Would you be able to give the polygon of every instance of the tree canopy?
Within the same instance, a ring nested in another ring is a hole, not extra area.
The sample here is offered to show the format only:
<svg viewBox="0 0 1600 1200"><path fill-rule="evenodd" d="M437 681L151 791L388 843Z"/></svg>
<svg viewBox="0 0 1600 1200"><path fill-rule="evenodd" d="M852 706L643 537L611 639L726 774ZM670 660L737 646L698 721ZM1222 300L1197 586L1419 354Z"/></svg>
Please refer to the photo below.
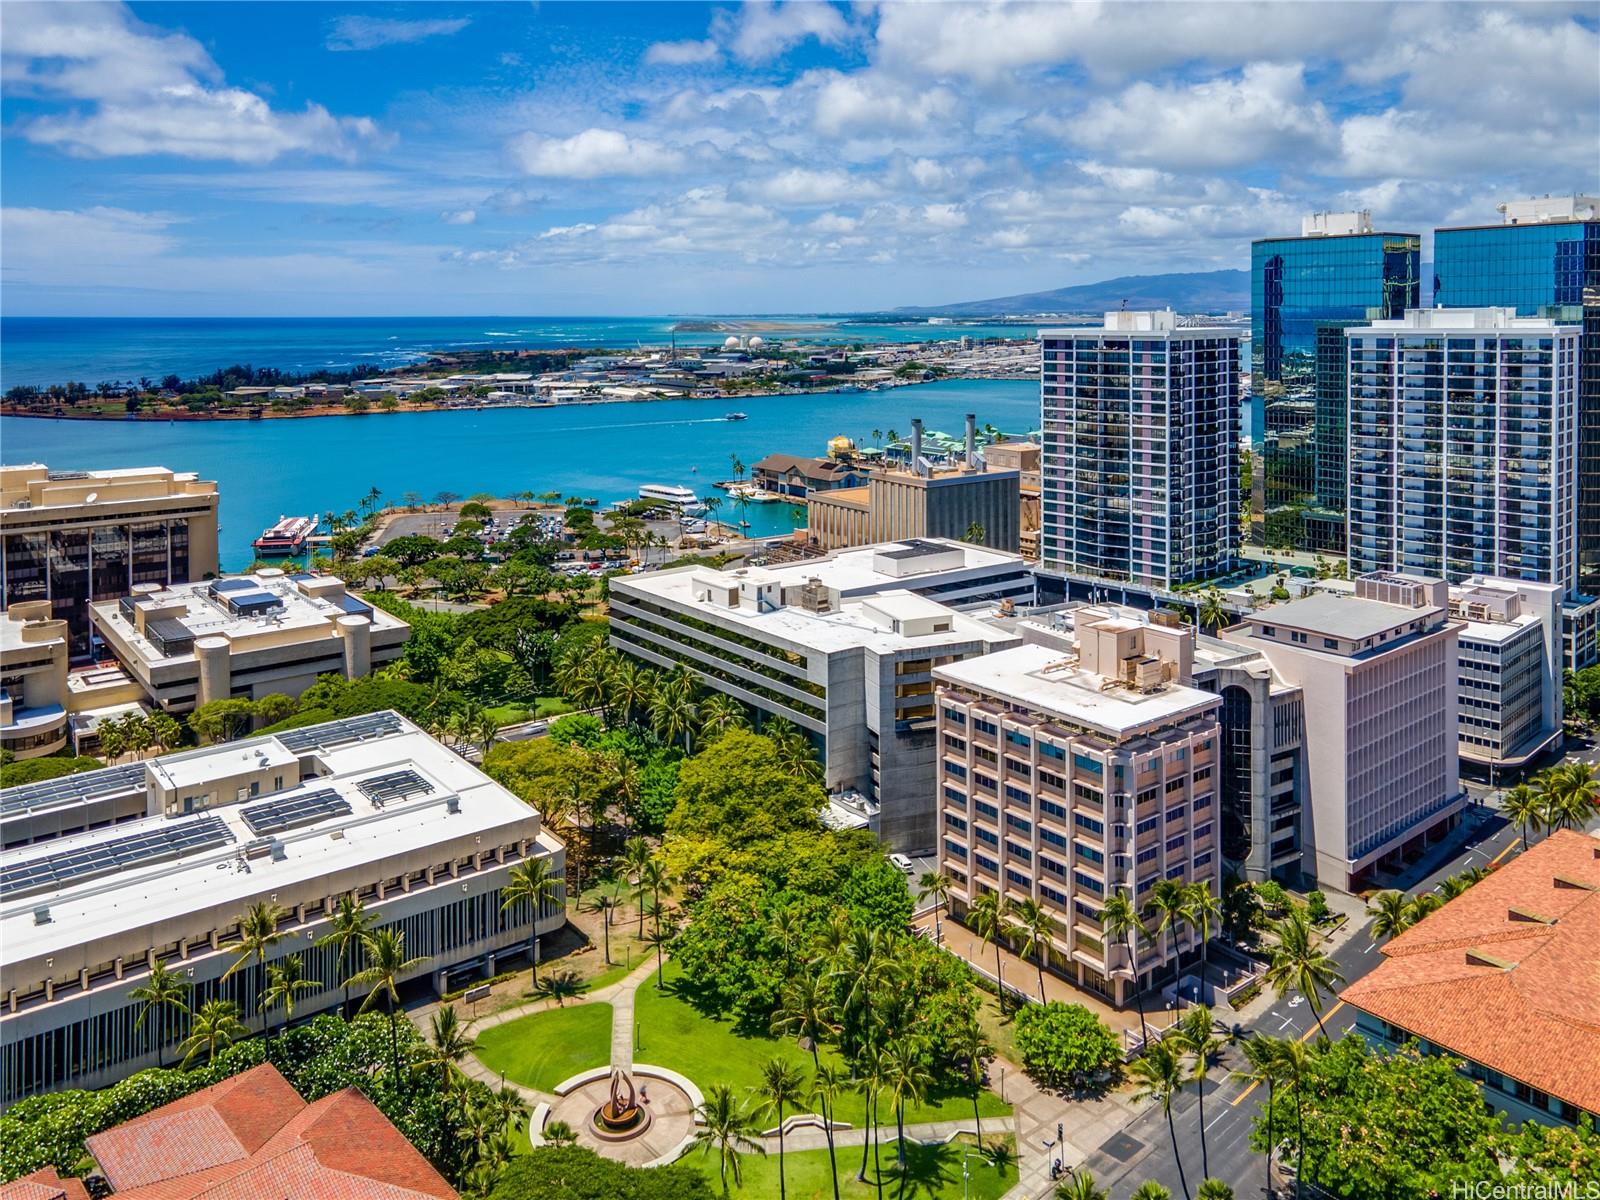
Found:
<svg viewBox="0 0 1600 1200"><path fill-rule="evenodd" d="M710 834L735 847L771 837L792 829L818 829L818 815L827 800L820 785L786 771L777 747L769 738L741 729L733 728L680 767L674 810L668 820L668 832L681 835Z"/></svg>
<svg viewBox="0 0 1600 1200"><path fill-rule="evenodd" d="M500 1175L488 1200L713 1200L715 1193L706 1177L694 1166L684 1163L648 1168L632 1167L598 1155L587 1148L544 1146L514 1160Z"/></svg>
<svg viewBox="0 0 1600 1200"><path fill-rule="evenodd" d="M1076 1075L1088 1076L1115 1066L1121 1057L1120 1046L1108 1026L1082 1005L1053 1001L1043 1005L1024 1005L1015 1018L1014 1039L1025 1069L1038 1080L1052 1086L1062 1085Z"/></svg>

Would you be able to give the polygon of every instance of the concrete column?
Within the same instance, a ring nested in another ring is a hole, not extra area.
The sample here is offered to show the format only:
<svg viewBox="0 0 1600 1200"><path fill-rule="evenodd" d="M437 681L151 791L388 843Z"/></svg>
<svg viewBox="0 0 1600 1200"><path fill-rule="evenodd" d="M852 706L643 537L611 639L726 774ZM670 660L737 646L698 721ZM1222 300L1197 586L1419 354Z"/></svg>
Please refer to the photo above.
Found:
<svg viewBox="0 0 1600 1200"><path fill-rule="evenodd" d="M339 617L336 622L338 633L343 640L344 670L347 679L363 678L371 672L371 622L365 617L353 614Z"/></svg>
<svg viewBox="0 0 1600 1200"><path fill-rule="evenodd" d="M194 651L199 668L197 706L218 700L231 698L231 644L227 638L219 636L209 636L197 639L194 643Z"/></svg>

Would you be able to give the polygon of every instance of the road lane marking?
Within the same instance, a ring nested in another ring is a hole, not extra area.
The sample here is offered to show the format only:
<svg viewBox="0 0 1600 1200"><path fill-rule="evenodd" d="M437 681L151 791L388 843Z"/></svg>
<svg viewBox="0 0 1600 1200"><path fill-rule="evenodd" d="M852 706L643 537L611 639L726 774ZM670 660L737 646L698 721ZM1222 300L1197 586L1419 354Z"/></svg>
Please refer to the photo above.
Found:
<svg viewBox="0 0 1600 1200"><path fill-rule="evenodd" d="M1230 1107L1237 1107L1260 1086L1260 1080L1252 1082L1236 1097L1230 1103ZM1344 1001L1340 999L1324 1016L1323 1021L1329 1019L1345 1005ZM1303 1042L1319 1031L1318 1026L1314 1026L1299 1037L1299 1041Z"/></svg>

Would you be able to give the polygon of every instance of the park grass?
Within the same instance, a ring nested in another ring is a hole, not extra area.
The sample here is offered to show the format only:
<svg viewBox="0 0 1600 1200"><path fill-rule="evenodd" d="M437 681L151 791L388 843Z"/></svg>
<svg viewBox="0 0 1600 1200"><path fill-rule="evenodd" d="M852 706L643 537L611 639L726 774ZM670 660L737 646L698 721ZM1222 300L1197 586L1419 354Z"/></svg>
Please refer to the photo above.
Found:
<svg viewBox="0 0 1600 1200"><path fill-rule="evenodd" d="M609 1064L613 1010L609 1003L593 1002L546 1010L489 1028L477 1034L477 1056L487 1068L523 1085L544 1092L550 1092L562 1081L582 1071Z"/></svg>
<svg viewBox="0 0 1600 1200"><path fill-rule="evenodd" d="M879 1148L884 1197L913 1200L955 1200L963 1196L962 1159L974 1144L965 1138L946 1144L926 1146L915 1143L907 1144L907 1172L903 1194L897 1169L892 1131ZM832 1200L832 1178L826 1149L788 1153L783 1159L787 1196L792 1200ZM745 1154L740 1158L742 1185L735 1187L730 1180L729 1195L744 1200L766 1200L779 1194L778 1157L775 1148L765 1156ZM971 1200L996 1200L1017 1183L1018 1175L1014 1156L1000 1169L973 1154L968 1164ZM840 1200L877 1200L877 1174L869 1161L866 1184L858 1182L855 1174L860 1164L861 1147L845 1147L838 1150ZM720 1186L715 1152L708 1156L694 1150L685 1160L698 1165L716 1189ZM1003 1141L1008 1145L1013 1141L1008 1135Z"/></svg>
<svg viewBox="0 0 1600 1200"><path fill-rule="evenodd" d="M794 1039L742 1035L729 1019L706 1015L689 1002L675 986L681 973L671 962L665 970L665 990L656 990L654 975L640 985L635 998L636 1061L666 1067L687 1076L704 1090L717 1083L729 1084L741 1097L748 1097L760 1084L762 1065L778 1056L799 1067L808 1078L812 1070L811 1055L800 1050ZM970 1093L930 1095L924 1104L907 1108L906 1121L911 1124L972 1117ZM851 1092L838 1100L835 1119L859 1127L865 1120L864 1097ZM984 1117L1008 1115L1012 1107L987 1090L979 1094L979 1113ZM837 1053L826 1049L822 1058L838 1063ZM883 1111L879 1119L892 1124L893 1115Z"/></svg>

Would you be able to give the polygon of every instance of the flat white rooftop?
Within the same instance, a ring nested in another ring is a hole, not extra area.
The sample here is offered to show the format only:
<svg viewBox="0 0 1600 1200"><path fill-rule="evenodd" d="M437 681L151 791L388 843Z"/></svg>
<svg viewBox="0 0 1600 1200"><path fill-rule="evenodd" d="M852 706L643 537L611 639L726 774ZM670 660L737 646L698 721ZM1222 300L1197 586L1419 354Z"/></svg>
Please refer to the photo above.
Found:
<svg viewBox="0 0 1600 1200"><path fill-rule="evenodd" d="M1356 642L1401 630L1416 620L1435 618L1443 610L1433 607L1414 608L1353 596L1316 593L1298 600L1273 605L1265 609L1247 614L1246 620L1253 626L1279 627ZM1310 649L1324 649L1319 644Z"/></svg>
<svg viewBox="0 0 1600 1200"><path fill-rule="evenodd" d="M1347 335L1375 333L1421 332L1442 330L1518 334L1549 332L1559 329L1576 330L1571 323L1563 325L1547 318L1518 316L1514 308L1502 307L1408 309L1401 318L1371 321L1367 326L1354 326L1346 330Z"/></svg>
<svg viewBox="0 0 1600 1200"><path fill-rule="evenodd" d="M933 669L935 678L955 686L1005 699L1039 713L1102 732L1119 739L1160 725L1173 724L1207 712L1221 705L1219 696L1180 684L1166 683L1147 693L1110 683L1100 674L1079 668L1073 654L1056 647L1028 644Z"/></svg>
<svg viewBox="0 0 1600 1200"><path fill-rule="evenodd" d="M211 807L193 815L149 817L0 852L0 967L66 952L79 945L176 921L200 909L236 906L238 912L267 895L313 897L321 880L362 867L373 879L401 872L381 865L413 855L410 870L417 870L432 847L453 846L441 859L526 839L548 852L560 850L560 841L541 830L539 813L400 715L389 712L171 755L146 763L152 776L200 780L238 772L261 753L272 762L315 762L321 775L274 792ZM145 835L170 836L208 819L222 826L190 851L125 861L119 868L70 878L73 868L62 856L88 862L109 845ZM52 782L93 792L101 776L120 775L124 792L138 786L129 768L112 768ZM313 814L273 830L266 805ZM62 863L57 882L40 882L39 863ZM0 791L0 804L9 806L23 800L28 787ZM46 923L36 919L38 909L49 909Z"/></svg>

